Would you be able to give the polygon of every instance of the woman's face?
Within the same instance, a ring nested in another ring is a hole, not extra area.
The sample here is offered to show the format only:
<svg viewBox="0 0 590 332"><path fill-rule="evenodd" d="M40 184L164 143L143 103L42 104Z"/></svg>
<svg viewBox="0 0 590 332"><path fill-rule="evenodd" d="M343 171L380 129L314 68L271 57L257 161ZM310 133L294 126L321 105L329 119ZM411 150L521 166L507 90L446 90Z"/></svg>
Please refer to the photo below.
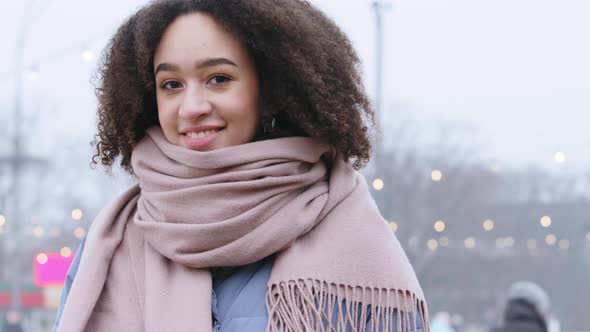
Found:
<svg viewBox="0 0 590 332"><path fill-rule="evenodd" d="M155 52L154 59L154 67L159 121L165 136L171 143L194 150L208 151L230 146L242 144L252 141L257 129L259 109L259 84L254 62L249 53L236 37L222 27L210 16L200 13L192 13L178 17L167 27Z"/></svg>

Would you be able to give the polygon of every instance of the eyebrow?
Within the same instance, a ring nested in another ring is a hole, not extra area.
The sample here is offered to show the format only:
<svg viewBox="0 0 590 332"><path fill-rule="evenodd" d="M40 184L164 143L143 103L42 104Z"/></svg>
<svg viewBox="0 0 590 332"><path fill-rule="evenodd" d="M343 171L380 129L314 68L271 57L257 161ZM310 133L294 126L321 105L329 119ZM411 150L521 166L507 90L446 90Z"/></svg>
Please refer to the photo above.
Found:
<svg viewBox="0 0 590 332"><path fill-rule="evenodd" d="M225 58L209 58L200 62L197 62L196 67L197 69L201 69L221 65L227 65L238 66L233 62ZM162 63L157 66L155 73L156 76L159 71L179 71L179 66L174 64L168 63Z"/></svg>

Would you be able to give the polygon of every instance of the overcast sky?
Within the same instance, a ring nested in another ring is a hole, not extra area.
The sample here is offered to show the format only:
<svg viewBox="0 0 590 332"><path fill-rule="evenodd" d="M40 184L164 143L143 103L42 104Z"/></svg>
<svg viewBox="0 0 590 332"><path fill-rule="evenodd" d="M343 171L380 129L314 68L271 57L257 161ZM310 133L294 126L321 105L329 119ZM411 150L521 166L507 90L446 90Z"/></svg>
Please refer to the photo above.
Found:
<svg viewBox="0 0 590 332"><path fill-rule="evenodd" d="M386 124L403 117L411 117L423 132L442 122L471 130L465 132L465 141L475 142L484 155L506 166L542 165L551 168L586 170L590 165L590 134L588 127L590 117L590 0L392 0L390 9L384 13L384 115ZM42 153L55 148L50 142L58 139L87 142L94 132L95 99L90 79L96 68L96 59L86 63L79 54L85 46L97 54L102 50L109 36L122 20L147 1L117 0L88 1L60 0L39 0L27 16L32 21L25 43L24 68L36 67L40 75L37 81L24 80L23 86L27 115L25 126L36 128L38 136L32 147ZM373 95L375 74L375 25L370 1L313 0L338 23L353 41L362 59L366 87ZM0 118L4 131L12 115L13 95L13 72L18 28L24 19L24 1L0 1L0 42L4 51L0 53ZM567 158L566 164L557 166L553 160L555 151L565 151Z"/></svg>

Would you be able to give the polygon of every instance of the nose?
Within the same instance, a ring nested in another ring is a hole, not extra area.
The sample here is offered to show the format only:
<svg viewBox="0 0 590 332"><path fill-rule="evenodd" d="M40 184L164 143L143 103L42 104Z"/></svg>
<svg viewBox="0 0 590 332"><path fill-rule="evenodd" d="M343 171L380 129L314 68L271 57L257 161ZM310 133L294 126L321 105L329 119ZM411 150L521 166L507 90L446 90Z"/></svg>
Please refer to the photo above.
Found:
<svg viewBox="0 0 590 332"><path fill-rule="evenodd" d="M192 87L185 90L185 93L183 97L182 103L179 110L179 117L188 120L194 120L206 115L210 114L213 108L211 103L207 96L206 92L199 87Z"/></svg>

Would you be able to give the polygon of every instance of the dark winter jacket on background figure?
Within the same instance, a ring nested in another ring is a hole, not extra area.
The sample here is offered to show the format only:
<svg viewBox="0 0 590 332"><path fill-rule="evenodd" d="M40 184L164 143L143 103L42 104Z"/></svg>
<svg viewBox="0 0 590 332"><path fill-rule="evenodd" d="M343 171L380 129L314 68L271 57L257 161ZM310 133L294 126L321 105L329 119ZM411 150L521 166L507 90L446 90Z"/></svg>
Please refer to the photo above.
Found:
<svg viewBox="0 0 590 332"><path fill-rule="evenodd" d="M508 302L504 317L504 323L503 327L493 331L496 332L546 332L548 331L546 322L542 316L532 304L522 299L515 299Z"/></svg>

